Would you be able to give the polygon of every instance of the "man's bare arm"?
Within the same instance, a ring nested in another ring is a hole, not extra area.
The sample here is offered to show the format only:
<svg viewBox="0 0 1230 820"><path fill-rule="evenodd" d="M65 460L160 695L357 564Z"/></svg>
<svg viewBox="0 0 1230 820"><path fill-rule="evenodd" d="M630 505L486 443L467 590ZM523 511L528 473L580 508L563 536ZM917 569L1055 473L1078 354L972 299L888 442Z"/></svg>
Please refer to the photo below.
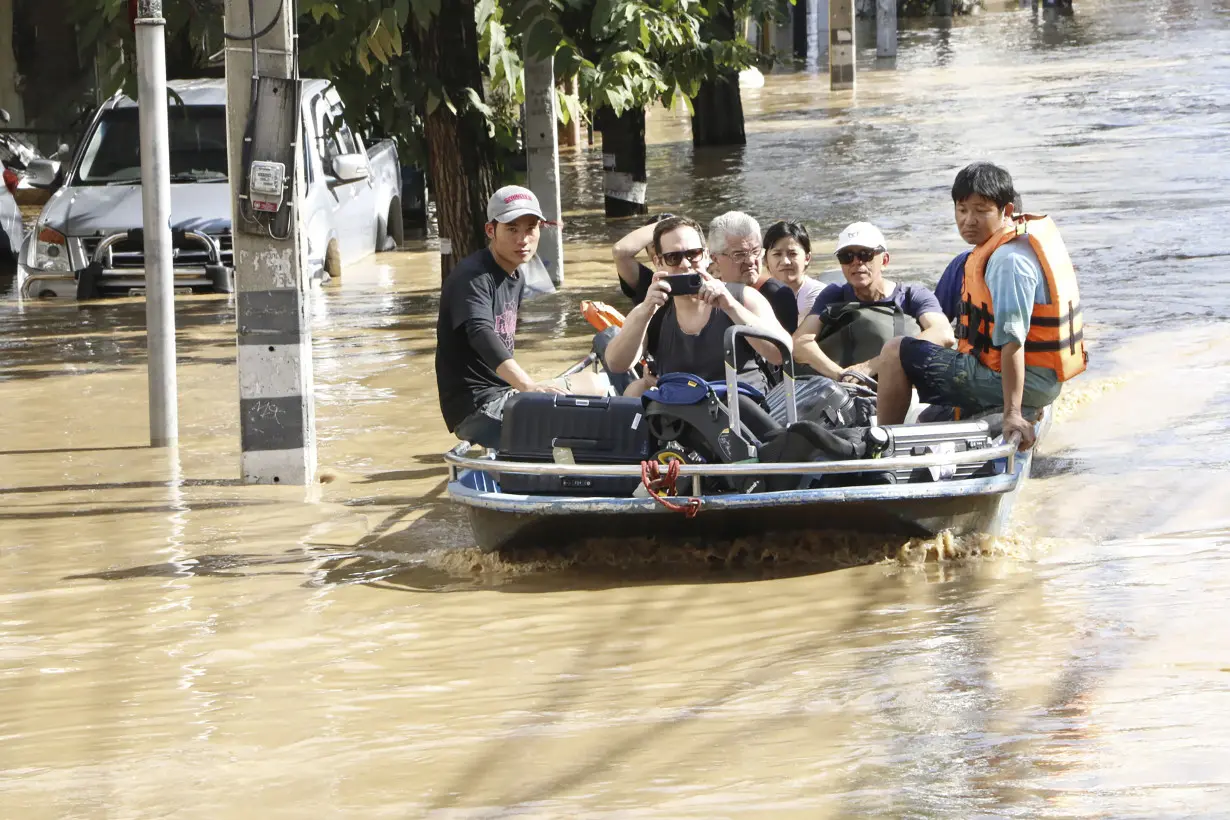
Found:
<svg viewBox="0 0 1230 820"><path fill-rule="evenodd" d="M795 361L809 365L821 375L834 379L840 379L843 369L820 349L815 339L821 330L821 317L815 314L807 316L793 335L793 354Z"/></svg>
<svg viewBox="0 0 1230 820"><path fill-rule="evenodd" d="M1020 451L1028 450L1034 445L1035 437L1032 423L1024 419L1022 412L1023 395L1025 376L1025 363L1023 346L1016 342L1011 342L1003 346L1001 353L1002 381L1004 406L1003 415L1003 434L1005 439L1014 432L1020 434Z"/></svg>
<svg viewBox="0 0 1230 820"><path fill-rule="evenodd" d="M524 392L545 392L563 394L564 391L552 385L543 383L537 383L533 381L519 364L512 357L503 361L496 369L497 375L515 389Z"/></svg>
<svg viewBox="0 0 1230 820"><path fill-rule="evenodd" d="M649 322L655 311L653 305L643 302L628 313L623 324L618 333L609 343L605 352L606 365L613 372L627 372L642 358L642 349Z"/></svg>
<svg viewBox="0 0 1230 820"><path fill-rule="evenodd" d="M655 224L650 224L634 230L616 242L612 249L612 255L616 265L618 275L630 287L635 288L639 282L639 264L636 257L644 248L652 243Z"/></svg>
<svg viewBox="0 0 1230 820"><path fill-rule="evenodd" d="M955 346L956 340L950 322L943 313L928 312L921 315L918 319L921 331L915 336L920 339L929 341L942 347L950 348Z"/></svg>
<svg viewBox="0 0 1230 820"><path fill-rule="evenodd" d="M789 340L790 336L779 323L768 300L757 291L746 286L743 291L743 302L741 303L732 298L728 307L723 308L729 317L738 324L743 324L774 332L782 339ZM781 353L775 345L766 341L748 338L748 341L757 352L771 364L781 365L783 361ZM787 340L787 348L793 349L792 344Z"/></svg>

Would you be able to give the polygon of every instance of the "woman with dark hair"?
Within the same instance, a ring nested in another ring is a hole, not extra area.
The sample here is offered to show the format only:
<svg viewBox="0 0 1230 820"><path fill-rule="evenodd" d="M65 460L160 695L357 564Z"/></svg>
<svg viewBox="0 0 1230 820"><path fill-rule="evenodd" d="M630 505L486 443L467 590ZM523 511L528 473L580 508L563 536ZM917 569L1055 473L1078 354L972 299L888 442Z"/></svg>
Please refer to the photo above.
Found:
<svg viewBox="0 0 1230 820"><path fill-rule="evenodd" d="M791 288L796 297L799 318L804 317L810 313L814 300L823 288L822 283L806 274L811 259L809 234L802 223L794 221L778 221L769 227L764 236L762 244L766 251L765 262L768 272L776 279Z"/></svg>

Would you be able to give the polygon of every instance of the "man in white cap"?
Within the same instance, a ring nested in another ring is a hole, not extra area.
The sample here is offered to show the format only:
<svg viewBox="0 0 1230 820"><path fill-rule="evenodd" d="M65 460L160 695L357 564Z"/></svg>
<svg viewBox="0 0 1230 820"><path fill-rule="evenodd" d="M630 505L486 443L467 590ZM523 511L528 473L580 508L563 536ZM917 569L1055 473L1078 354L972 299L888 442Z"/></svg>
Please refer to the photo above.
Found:
<svg viewBox="0 0 1230 820"><path fill-rule="evenodd" d="M846 227L838 237L836 256L846 280L846 285L830 284L816 297L811 313L801 321L794 335L794 359L811 367L820 375L835 379L852 378L851 372L874 378L877 373L876 358L884 344L891 338L908 335L923 338L945 347L955 345L951 327L933 293L925 287L910 284L900 285L885 279L883 273L890 260L885 239L880 230L868 222L856 222Z"/></svg>
<svg viewBox="0 0 1230 820"><path fill-rule="evenodd" d="M435 365L440 405L447 428L461 439L489 447L498 446L504 407L509 397L519 391L565 393L566 385L561 382L534 382L513 357L517 316L526 283L520 269L534 257L539 243L541 225L545 220L535 193L523 187L510 185L497 190L488 202L486 232L490 245L459 262L443 282L440 298Z"/></svg>

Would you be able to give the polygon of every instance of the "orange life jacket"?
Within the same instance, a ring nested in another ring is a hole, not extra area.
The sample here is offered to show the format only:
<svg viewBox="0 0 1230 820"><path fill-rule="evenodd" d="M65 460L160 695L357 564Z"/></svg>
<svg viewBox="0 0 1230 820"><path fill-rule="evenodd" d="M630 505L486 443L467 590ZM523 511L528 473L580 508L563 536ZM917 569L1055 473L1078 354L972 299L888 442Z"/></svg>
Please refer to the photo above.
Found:
<svg viewBox="0 0 1230 820"><path fill-rule="evenodd" d="M583 300L580 304L580 308L583 315L596 330L602 331L610 327L622 327L625 317L621 312L604 302L598 301Z"/></svg>
<svg viewBox="0 0 1230 820"><path fill-rule="evenodd" d="M1062 383L1084 371L1088 359L1083 340L1083 326L1076 276L1067 250L1054 222L1047 216L1024 215L1014 219L1014 225L1003 230L973 250L966 261L962 300L956 333L959 352L974 354L986 366L998 372L1002 371L1001 348L992 344L994 313L991 293L984 280L987 263L995 250L1020 236L1026 237L1039 260L1051 299L1050 304L1034 304L1024 348L1026 365L1050 368Z"/></svg>

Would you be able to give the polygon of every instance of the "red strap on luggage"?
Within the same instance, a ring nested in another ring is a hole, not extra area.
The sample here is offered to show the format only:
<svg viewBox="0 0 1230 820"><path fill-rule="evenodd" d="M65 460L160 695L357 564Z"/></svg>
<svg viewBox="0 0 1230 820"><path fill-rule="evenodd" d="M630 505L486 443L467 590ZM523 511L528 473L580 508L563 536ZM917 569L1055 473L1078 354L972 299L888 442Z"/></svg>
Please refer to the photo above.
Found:
<svg viewBox="0 0 1230 820"><path fill-rule="evenodd" d="M668 499L678 495L676 484L678 479L680 462L672 458L667 464L665 476L661 471L658 461L642 461L642 482L652 497L669 510L682 513L689 519L694 518L701 508L702 500L696 497L689 497L682 503Z"/></svg>

